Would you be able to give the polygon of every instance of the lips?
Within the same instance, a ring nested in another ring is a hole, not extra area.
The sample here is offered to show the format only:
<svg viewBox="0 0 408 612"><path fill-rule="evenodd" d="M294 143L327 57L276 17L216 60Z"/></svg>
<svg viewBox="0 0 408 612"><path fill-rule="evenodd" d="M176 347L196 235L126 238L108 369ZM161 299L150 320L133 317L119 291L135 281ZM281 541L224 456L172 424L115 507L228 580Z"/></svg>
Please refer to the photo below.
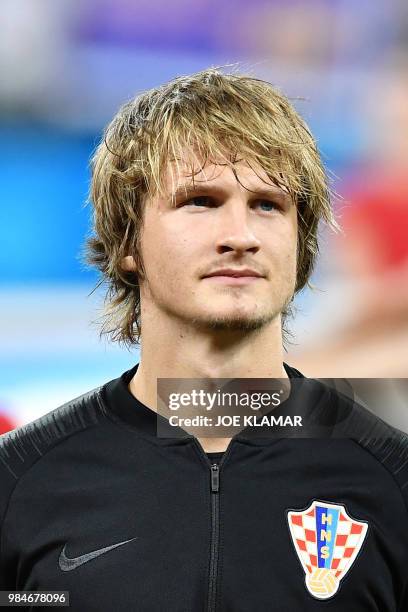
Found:
<svg viewBox="0 0 408 612"><path fill-rule="evenodd" d="M203 278L207 278L217 276L236 278L245 277L262 277L263 275L254 270L245 268L246 269L220 269L210 273Z"/></svg>

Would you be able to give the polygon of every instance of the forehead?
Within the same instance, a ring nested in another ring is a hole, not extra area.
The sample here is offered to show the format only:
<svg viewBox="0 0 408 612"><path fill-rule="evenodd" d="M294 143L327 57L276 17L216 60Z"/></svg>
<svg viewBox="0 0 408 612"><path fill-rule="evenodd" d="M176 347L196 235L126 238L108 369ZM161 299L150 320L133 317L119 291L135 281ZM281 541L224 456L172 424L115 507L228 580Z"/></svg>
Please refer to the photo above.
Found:
<svg viewBox="0 0 408 612"><path fill-rule="evenodd" d="M232 160L232 156L219 157L215 159L205 160L198 154L191 150L186 152L179 159L167 162L163 178L164 195L169 196L180 190L193 186L199 188L207 185L216 186L234 186L238 183L241 188L251 190L261 189L267 187L277 187L262 167L258 164L241 159Z"/></svg>

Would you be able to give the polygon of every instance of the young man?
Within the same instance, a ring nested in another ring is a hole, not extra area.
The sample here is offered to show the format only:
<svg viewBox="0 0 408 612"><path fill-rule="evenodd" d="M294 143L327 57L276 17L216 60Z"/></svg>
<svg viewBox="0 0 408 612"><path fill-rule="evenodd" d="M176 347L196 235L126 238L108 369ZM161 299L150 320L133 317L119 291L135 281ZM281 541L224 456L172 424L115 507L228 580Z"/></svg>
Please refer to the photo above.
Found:
<svg viewBox="0 0 408 612"><path fill-rule="evenodd" d="M175 80L126 104L112 121L94 157L91 199L94 208L95 234L89 243L89 257L109 284L105 332L130 346L141 340L141 362L117 378L3 438L0 451L0 585L3 590L69 591L71 609L80 611L133 610L150 612L271 611L317 610L396 611L408 608L407 589L408 533L408 486L407 438L349 400L283 363L282 338L294 295L308 283L318 249L317 232L320 219L334 226L327 183L314 139L287 99L268 83L242 75L223 74L213 69ZM271 412L275 417L302 416L309 427L300 440L278 430L278 437L267 427L241 429L237 435L179 435L157 436L157 380L162 379L282 379L283 402Z"/></svg>

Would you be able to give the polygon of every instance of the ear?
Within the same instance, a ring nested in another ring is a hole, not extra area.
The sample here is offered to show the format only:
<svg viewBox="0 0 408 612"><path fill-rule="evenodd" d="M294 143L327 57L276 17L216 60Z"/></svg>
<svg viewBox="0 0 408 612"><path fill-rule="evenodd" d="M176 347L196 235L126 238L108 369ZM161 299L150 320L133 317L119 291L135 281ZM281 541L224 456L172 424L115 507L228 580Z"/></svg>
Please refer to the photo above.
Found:
<svg viewBox="0 0 408 612"><path fill-rule="evenodd" d="M131 272L137 272L137 267L134 259L133 256L125 256L121 261L121 268L126 271Z"/></svg>

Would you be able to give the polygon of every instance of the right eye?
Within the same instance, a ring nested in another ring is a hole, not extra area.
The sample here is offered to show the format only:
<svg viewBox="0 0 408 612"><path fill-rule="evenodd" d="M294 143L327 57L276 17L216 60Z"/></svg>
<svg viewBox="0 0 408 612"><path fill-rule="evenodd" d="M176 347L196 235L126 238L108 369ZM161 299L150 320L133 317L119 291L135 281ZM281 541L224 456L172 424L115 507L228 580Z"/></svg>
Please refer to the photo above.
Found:
<svg viewBox="0 0 408 612"><path fill-rule="evenodd" d="M206 196L196 196L180 204L180 207L183 206L209 207L212 207L214 204L213 200L210 197Z"/></svg>

